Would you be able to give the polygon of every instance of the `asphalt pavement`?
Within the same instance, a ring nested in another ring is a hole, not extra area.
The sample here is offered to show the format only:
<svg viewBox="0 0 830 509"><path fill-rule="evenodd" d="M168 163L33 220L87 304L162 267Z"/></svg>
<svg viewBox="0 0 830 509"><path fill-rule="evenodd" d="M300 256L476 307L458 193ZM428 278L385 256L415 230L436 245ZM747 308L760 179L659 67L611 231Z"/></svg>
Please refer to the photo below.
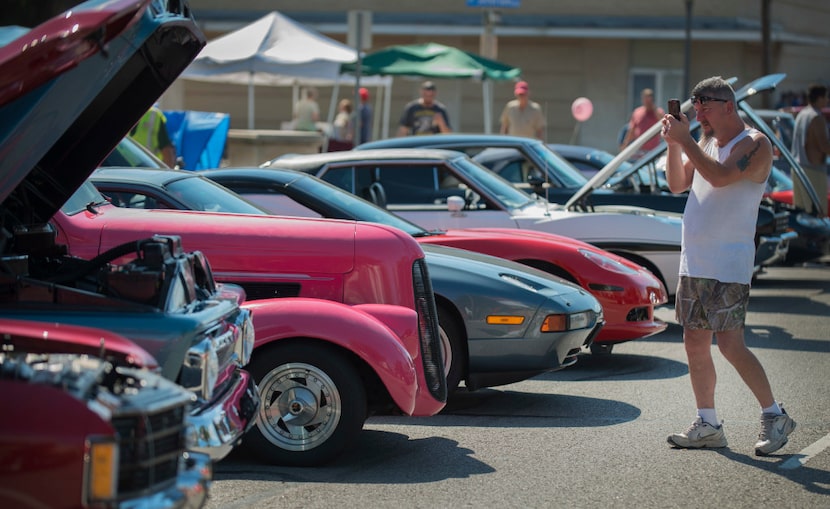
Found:
<svg viewBox="0 0 830 509"><path fill-rule="evenodd" d="M610 356L583 355L575 366L511 385L454 395L442 413L429 418L371 417L353 449L327 467L293 468L265 465L236 452L217 465L207 508L326 508L333 507L403 508L470 507L687 508L830 507L830 266L771 268L753 284L746 333L747 342L765 366L777 398L799 425L784 448L768 458L753 455L760 424L760 410L748 389L715 348L713 353L718 371L717 406L730 444L719 450L676 450L666 445L667 434L685 430L695 415L681 333L671 305L658 309L659 316L670 323L668 329L659 335L618 345Z"/></svg>

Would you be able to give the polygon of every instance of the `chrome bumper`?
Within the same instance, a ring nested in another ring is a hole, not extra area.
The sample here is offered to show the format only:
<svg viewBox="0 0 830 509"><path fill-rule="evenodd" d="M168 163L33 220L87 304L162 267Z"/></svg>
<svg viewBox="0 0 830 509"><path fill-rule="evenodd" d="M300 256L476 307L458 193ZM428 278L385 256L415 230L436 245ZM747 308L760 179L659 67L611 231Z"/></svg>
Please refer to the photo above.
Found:
<svg viewBox="0 0 830 509"><path fill-rule="evenodd" d="M233 380L223 393L214 396L208 407L196 407L187 418L188 432L188 449L209 455L212 460L217 461L225 457L255 422L260 403L259 393L249 373L241 369L237 369L233 376Z"/></svg>
<svg viewBox="0 0 830 509"><path fill-rule="evenodd" d="M783 262L785 259L789 249L789 242L798 237L798 233L793 231L789 231L777 236L761 236L756 250L755 265L763 267Z"/></svg>
<svg viewBox="0 0 830 509"><path fill-rule="evenodd" d="M179 472L175 484L160 492L148 494L138 498L121 501L118 506L123 509L179 509L200 508L206 503L208 491L212 478L212 464L210 459L207 455L199 453L187 453L179 460Z"/></svg>

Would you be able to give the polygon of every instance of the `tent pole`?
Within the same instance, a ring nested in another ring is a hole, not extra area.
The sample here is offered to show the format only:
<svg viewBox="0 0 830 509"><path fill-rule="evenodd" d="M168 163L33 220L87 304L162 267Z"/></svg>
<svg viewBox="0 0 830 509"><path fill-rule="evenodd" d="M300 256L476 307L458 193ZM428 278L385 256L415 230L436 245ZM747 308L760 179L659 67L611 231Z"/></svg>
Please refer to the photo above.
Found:
<svg viewBox="0 0 830 509"><path fill-rule="evenodd" d="M253 131L254 127L254 72L250 71L249 75L248 88L248 129Z"/></svg>
<svg viewBox="0 0 830 509"><path fill-rule="evenodd" d="M391 91L393 79L390 78L389 82L387 83L384 98L383 125L383 139L389 138L390 109L391 107Z"/></svg>
<svg viewBox="0 0 830 509"><path fill-rule="evenodd" d="M482 81L483 93L483 100L484 120L485 134L492 134L492 114L491 110L492 106L492 102L491 98L492 94L492 81L486 79Z"/></svg>
<svg viewBox="0 0 830 509"><path fill-rule="evenodd" d="M330 101L329 114L328 112L327 122L329 126L333 126L333 122L336 114L340 84L340 77L338 76L333 86L332 93Z"/></svg>

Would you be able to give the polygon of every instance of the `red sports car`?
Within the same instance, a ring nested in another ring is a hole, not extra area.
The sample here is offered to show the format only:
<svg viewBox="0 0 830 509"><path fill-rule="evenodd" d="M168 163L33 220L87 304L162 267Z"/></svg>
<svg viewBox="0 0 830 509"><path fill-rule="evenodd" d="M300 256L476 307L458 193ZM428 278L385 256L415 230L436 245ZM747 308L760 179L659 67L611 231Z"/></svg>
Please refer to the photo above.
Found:
<svg viewBox="0 0 830 509"><path fill-rule="evenodd" d="M428 231L371 203L313 176L296 171L271 168L241 169L201 170L200 174L217 182L273 213L379 222L399 228L413 235L419 242L436 244L478 252L511 260L535 267L577 284L589 291L602 304L606 323L592 345L593 353L609 353L615 343L646 337L663 331L667 325L654 316L654 308L669 301L666 289L660 280L646 269L626 259L572 238L536 231L501 228L480 228Z"/></svg>
<svg viewBox="0 0 830 509"><path fill-rule="evenodd" d="M242 195L250 201L274 213L285 215L334 218L376 222L394 226L411 234L420 242L459 248L505 258L536 267L579 285L589 291L603 306L606 323L591 347L593 353L610 353L614 344L649 336L663 331L667 325L654 316L654 307L667 303L668 297L664 285L648 270L623 258L580 241L547 233L498 228L459 229L447 231L428 231L366 201L310 175L288 170L249 168L236 168L193 172L177 172L170 179L207 177ZM177 193L156 178L138 178L130 171L121 168L112 170L100 169L91 179L98 187L121 179L123 185L129 184L131 192L157 202L160 208L204 208L204 196L186 196L180 193L198 186L175 185ZM225 199L221 204L212 196L210 208L220 207L226 212L234 212ZM117 164L118 151L130 150L129 143L122 143L110 157L110 164ZM228 193L227 199L234 198L233 193Z"/></svg>

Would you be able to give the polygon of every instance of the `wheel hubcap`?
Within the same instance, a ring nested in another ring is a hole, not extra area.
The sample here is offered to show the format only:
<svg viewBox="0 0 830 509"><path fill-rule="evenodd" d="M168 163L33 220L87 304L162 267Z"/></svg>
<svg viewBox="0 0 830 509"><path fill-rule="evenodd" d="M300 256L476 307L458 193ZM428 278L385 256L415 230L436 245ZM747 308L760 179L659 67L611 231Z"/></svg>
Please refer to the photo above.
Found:
<svg viewBox="0 0 830 509"><path fill-rule="evenodd" d="M312 365L301 363L293 363L280 366L268 373L258 384L262 399L257 427L268 440L281 448L294 451L311 449L325 442L335 431L339 422L342 409L342 402L338 388L331 379L320 369Z"/></svg>

